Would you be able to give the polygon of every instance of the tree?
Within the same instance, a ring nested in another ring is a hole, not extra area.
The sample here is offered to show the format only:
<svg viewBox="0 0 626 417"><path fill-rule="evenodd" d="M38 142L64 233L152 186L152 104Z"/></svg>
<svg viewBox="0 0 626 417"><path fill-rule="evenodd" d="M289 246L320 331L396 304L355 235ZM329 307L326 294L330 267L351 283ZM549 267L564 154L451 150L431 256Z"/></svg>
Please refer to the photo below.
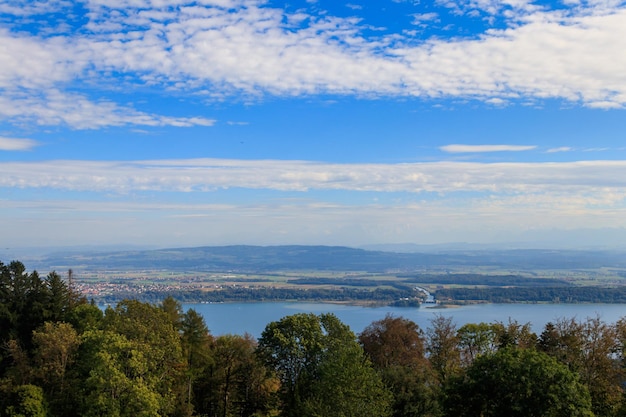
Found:
<svg viewBox="0 0 626 417"><path fill-rule="evenodd" d="M283 403L282 413L286 416L383 416L388 415L390 395L366 358L352 331L332 314L313 315L303 313L285 317L278 321L267 325L259 341L258 353L267 365L276 370L280 380Z"/></svg>
<svg viewBox="0 0 626 417"><path fill-rule="evenodd" d="M316 383L312 385L310 395L304 402L305 415L324 417L380 417L390 415L392 395L384 386L381 379L376 373L368 361L364 360L362 348L356 343L343 344L338 343L330 346L324 353L316 371Z"/></svg>
<svg viewBox="0 0 626 417"><path fill-rule="evenodd" d="M392 366L422 367L426 363L425 354L425 342L422 330L413 321L399 317L394 317L388 314L384 319L374 322L367 326L359 336L359 340L369 358L377 369L383 369Z"/></svg>
<svg viewBox="0 0 626 417"><path fill-rule="evenodd" d="M615 325L616 337L618 343L616 353L622 375L626 375L626 317L622 317ZM626 416L626 392L623 392L622 397L622 401L618 415L622 417Z"/></svg>
<svg viewBox="0 0 626 417"><path fill-rule="evenodd" d="M206 387L203 399L203 406L197 411L209 413L218 417L264 415L269 409L270 399L277 391L277 380L271 377L263 366L257 359L255 352L257 345L255 340L249 335L240 336L227 334L217 337L212 345L211 352L214 361L202 378L200 384Z"/></svg>
<svg viewBox="0 0 626 417"><path fill-rule="evenodd" d="M47 289L36 271L28 274L24 265L17 261L13 261L7 266L0 263L0 309L0 344L15 338L28 352L32 347L32 331L41 325L45 319L44 314L48 298Z"/></svg>
<svg viewBox="0 0 626 417"><path fill-rule="evenodd" d="M620 364L615 355L619 348L616 327L603 322L598 316L594 318L587 318L583 325L583 362L579 372L582 382L586 384L590 392L592 401L592 408L596 416L615 416L619 409L623 393L623 374Z"/></svg>
<svg viewBox="0 0 626 417"><path fill-rule="evenodd" d="M183 397L176 393L185 392L187 386L185 377L186 363L182 355L181 338L174 326L169 315L162 309L156 306L134 300L124 300L117 304L116 309L108 308L103 319L103 328L123 336L131 343L135 350L146 358L146 363L147 368L142 376L145 381L151 381L147 386L158 394L160 413L171 413L177 410L184 415L187 411L182 410L187 404Z"/></svg>
<svg viewBox="0 0 626 417"><path fill-rule="evenodd" d="M42 389L40 387L33 385L19 385L9 394L9 403L5 411L5 415L8 417L47 417L47 409L45 400Z"/></svg>
<svg viewBox="0 0 626 417"><path fill-rule="evenodd" d="M197 379L203 375L209 366L213 364L213 359L211 350L213 342L213 338L210 334L203 317L193 309L189 309L186 313L183 314L181 319L178 319L181 333L181 343L183 355L187 363L186 375L187 383L186 396L185 394L187 404L191 405L195 391L194 386ZM193 401L195 405L196 411L201 412L206 408L202 405L203 399L200 401ZM206 393L198 392L198 398L206 397Z"/></svg>
<svg viewBox="0 0 626 417"><path fill-rule="evenodd" d="M583 325L573 318L569 319L560 319L553 323L551 322L547 323L538 340L537 346L541 350L556 358L560 362L566 365L573 371L578 372L582 366L584 353L583 352Z"/></svg>
<svg viewBox="0 0 626 417"><path fill-rule="evenodd" d="M80 415L99 417L132 417L136 416L149 417L156 417L162 414L164 398L159 391L159 377L150 372L153 367L151 360L152 353L147 345L130 340L123 335L109 330L92 330L86 332L83 337L81 362L85 368L83 373L84 383L84 398Z"/></svg>
<svg viewBox="0 0 626 417"><path fill-rule="evenodd" d="M43 383L49 394L54 394L57 389L60 392L64 392L66 387L65 380L66 372L74 360L74 357L80 343L79 337L75 329L69 323L59 323L45 322L41 329L33 332L33 339L35 347L35 358L36 370L39 378Z"/></svg>
<svg viewBox="0 0 626 417"><path fill-rule="evenodd" d="M92 302L93 303L82 303L77 305L70 310L66 316L66 321L72 325L76 329L79 334L81 334L88 330L94 330L99 328L102 326L103 316L102 310Z"/></svg>
<svg viewBox="0 0 626 417"><path fill-rule="evenodd" d="M278 321L270 322L264 330L259 341L258 352L261 359L267 366L276 371L281 383L281 390L284 406L287 410L294 410L294 417L301 404L301 397L305 397L310 387L311 378L318 363L323 349L323 333L320 322L319 317L313 314L306 314L302 313L284 317Z"/></svg>
<svg viewBox="0 0 626 417"><path fill-rule="evenodd" d="M457 332L462 361L465 366L469 365L478 357L484 354L492 352L496 349L496 333L493 325L482 322L477 324L469 323L462 326Z"/></svg>
<svg viewBox="0 0 626 417"><path fill-rule="evenodd" d="M429 362L425 356L425 342L423 333L417 324L408 319L387 315L384 319L371 323L359 336L359 340L366 354L371 360L375 369L379 372L385 385L390 389L393 395L393 417L425 416L436 414L438 409L436 384L434 384L434 374Z"/></svg>
<svg viewBox="0 0 626 417"><path fill-rule="evenodd" d="M160 308L166 313L170 320L174 328L178 331L180 331L183 317L183 312L182 305L176 300L172 297L168 295L161 303Z"/></svg>
<svg viewBox="0 0 626 417"><path fill-rule="evenodd" d="M539 338L538 347L580 375L582 382L588 387L592 401L592 408L595 415L600 416L613 416L617 414L621 406L623 394L623 370L616 356L620 350L619 336L619 325L609 325L603 322L599 317L589 318L582 322L571 319L561 319L554 323L548 323Z"/></svg>
<svg viewBox="0 0 626 417"><path fill-rule="evenodd" d="M34 373L28 353L25 351L16 339L11 339L3 346L8 354L8 358L11 363L5 375L9 377L10 381L18 385L27 385L31 383L33 379L33 373Z"/></svg>
<svg viewBox="0 0 626 417"><path fill-rule="evenodd" d="M57 273L53 271L48 274L45 281L48 294L48 299L46 311L46 319L53 322L64 320L67 313L70 307L70 299L71 301L70 291L68 286Z"/></svg>
<svg viewBox="0 0 626 417"><path fill-rule="evenodd" d="M537 336L532 332L530 323L520 324L517 321L509 319L508 323L497 322L492 325L495 337L495 341L499 349L500 348L514 346L522 348L528 348L535 347L537 340Z"/></svg>
<svg viewBox="0 0 626 417"><path fill-rule="evenodd" d="M445 317L438 314L431 322L431 326L427 330L427 351L429 360L441 383L443 383L450 377L460 371L461 367L461 360L459 348L459 338L457 334L456 326L450 317Z"/></svg>
<svg viewBox="0 0 626 417"><path fill-rule="evenodd" d="M32 352L32 332L41 326L46 321L62 321L70 311L72 307L78 304L79 298L65 283L57 273L51 272L43 281L36 270L29 274L22 262L14 261L7 266L0 262L0 343L4 343L13 338L28 352ZM5 361L0 367L0 371L8 365Z"/></svg>
<svg viewBox="0 0 626 417"><path fill-rule="evenodd" d="M454 417L476 416L491 417L592 417L590 396L588 390L568 368L544 353L531 349L522 349L509 347L478 357L461 375L451 378L446 384L446 392L444 407L447 416Z"/></svg>

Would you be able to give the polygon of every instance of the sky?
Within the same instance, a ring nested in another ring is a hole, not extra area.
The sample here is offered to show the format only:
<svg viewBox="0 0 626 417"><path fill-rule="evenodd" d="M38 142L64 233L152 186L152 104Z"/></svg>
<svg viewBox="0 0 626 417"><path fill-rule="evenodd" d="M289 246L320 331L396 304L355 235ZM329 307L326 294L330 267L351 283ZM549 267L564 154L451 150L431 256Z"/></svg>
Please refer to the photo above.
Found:
<svg viewBox="0 0 626 417"><path fill-rule="evenodd" d="M429 245L456 242L495 245L521 244L542 247L626 247L626 2L618 0L346 0L198 0L1 0L0 9L0 253L16 247L121 245L159 247L244 244L267 245L289 244L360 245L409 243Z"/></svg>

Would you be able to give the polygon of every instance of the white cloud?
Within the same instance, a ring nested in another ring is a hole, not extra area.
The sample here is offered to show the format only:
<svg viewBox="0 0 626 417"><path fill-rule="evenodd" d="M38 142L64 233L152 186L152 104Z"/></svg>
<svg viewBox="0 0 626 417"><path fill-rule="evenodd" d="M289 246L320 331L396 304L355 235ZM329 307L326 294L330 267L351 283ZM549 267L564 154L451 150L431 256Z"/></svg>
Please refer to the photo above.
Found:
<svg viewBox="0 0 626 417"><path fill-rule="evenodd" d="M555 163L479 163L457 162L384 164L338 164L301 161L255 160L189 159L182 160L130 161L126 162L86 161L8 162L0 163L0 187L15 188L48 188L61 190L124 193L145 191L160 192L207 192L231 188L276 190L281 191L334 190L352 191L422 193L480 192L489 194L508 193L540 193L571 192L575 194L596 190L604 194L611 190L626 190L626 161L590 161Z"/></svg>
<svg viewBox="0 0 626 417"><path fill-rule="evenodd" d="M55 84L71 81L88 63L81 49L74 43L62 37L58 37L46 39L20 34L14 34L0 27L0 73L0 89L34 89L45 88Z"/></svg>
<svg viewBox="0 0 626 417"><path fill-rule="evenodd" d="M253 97L265 94L283 96L326 94L369 96L409 96L429 98L470 98L502 104L517 100L529 101L556 98L604 109L623 108L626 104L626 11L620 3L610 1L584 2L568 9L553 11L537 9L527 0L474 0L457 4L494 13L504 8L524 11L517 20L504 29L492 29L471 39L459 37L426 39L420 43L401 34L379 37L366 35L368 27L357 18L309 15L301 11L291 14L260 1L118 1L91 0L84 4L89 10L89 22L73 34L56 36L29 34L0 29L0 94L3 99L2 114L10 121L34 117L39 124L65 124L75 127L129 124L211 124L206 119L179 119L147 114L133 110L126 116L128 105L104 102L99 97L112 95L104 88L100 96L92 91L101 83L110 85L113 80L128 92L138 85L160 86L166 95L172 89L224 98L240 93ZM54 103L55 109L40 99L42 89L81 98L76 105ZM89 107L104 115L101 125L95 120L88 121L85 112ZM31 102L44 112L29 111ZM91 92L80 90L83 85L90 85ZM64 7L65 2L57 1L55 7ZM435 18L428 13L420 18Z"/></svg>
<svg viewBox="0 0 626 417"><path fill-rule="evenodd" d="M601 147L603 148L588 148L582 150L585 152L602 152L611 150L611 148ZM614 149L620 151L626 150L623 148L617 148L619 149Z"/></svg>
<svg viewBox="0 0 626 417"><path fill-rule="evenodd" d="M38 142L31 139L17 138L0 137L0 151L25 151L33 149L34 147L38 145Z"/></svg>
<svg viewBox="0 0 626 417"><path fill-rule="evenodd" d="M19 16L23 16L42 15L57 12L63 9L67 9L72 6L72 2L67 0L57 0L35 1L11 0L4 0L0 5L0 14L3 13Z"/></svg>
<svg viewBox="0 0 626 417"><path fill-rule="evenodd" d="M540 9L533 0L437 0L437 3L454 10L457 14L468 14L473 15L477 11L481 11L490 15L496 15L510 11L514 12L508 17L523 15Z"/></svg>
<svg viewBox="0 0 626 417"><path fill-rule="evenodd" d="M551 148L546 151L546 153L551 153L568 152L573 151L574 149L570 147L565 146L563 147Z"/></svg>
<svg viewBox="0 0 626 417"><path fill-rule="evenodd" d="M75 129L95 129L104 127L129 125L140 126L172 126L179 127L202 126L212 126L216 121L201 117L171 117L141 112L129 107L119 106L115 103L108 101L93 102L84 96L76 94L69 94L56 90L49 90L37 94L19 93L0 96L0 119L5 119L26 124L34 122L35 124L48 126L65 125Z"/></svg>
<svg viewBox="0 0 626 417"><path fill-rule="evenodd" d="M472 145L454 144L442 146L439 149L445 152L452 153L474 153L497 152L504 152L502 151L510 152L529 151L537 148L536 146L520 145Z"/></svg>
<svg viewBox="0 0 626 417"><path fill-rule="evenodd" d="M421 25L425 22L433 21L437 21L439 17L438 13L420 13L412 14L411 16L413 19L412 24L415 25Z"/></svg>

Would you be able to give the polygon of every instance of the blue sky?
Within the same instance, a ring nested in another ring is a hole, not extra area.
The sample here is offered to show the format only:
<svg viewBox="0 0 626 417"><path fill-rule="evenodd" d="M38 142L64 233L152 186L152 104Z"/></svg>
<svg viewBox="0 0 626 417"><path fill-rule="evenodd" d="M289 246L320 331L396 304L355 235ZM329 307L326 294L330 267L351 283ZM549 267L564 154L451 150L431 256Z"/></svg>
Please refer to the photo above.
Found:
<svg viewBox="0 0 626 417"><path fill-rule="evenodd" d="M626 247L626 2L614 0L563 1L493 0L376 1L150 0L21 1L6 0L0 4L0 220L3 247L94 245L184 246L235 244L305 244L360 245L384 243L440 244L450 242L580 247Z"/></svg>

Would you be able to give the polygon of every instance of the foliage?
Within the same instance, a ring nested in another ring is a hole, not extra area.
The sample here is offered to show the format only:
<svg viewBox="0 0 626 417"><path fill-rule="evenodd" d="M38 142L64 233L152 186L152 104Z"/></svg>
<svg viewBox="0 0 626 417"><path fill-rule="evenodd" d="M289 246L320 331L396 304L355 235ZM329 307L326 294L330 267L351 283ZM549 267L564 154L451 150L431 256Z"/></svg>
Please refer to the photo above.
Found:
<svg viewBox="0 0 626 417"><path fill-rule="evenodd" d="M393 416L400 417L429 416L438 414L437 391L434 373L430 363L425 356L425 342L423 333L416 323L404 318L387 315L384 319L371 323L359 336L359 340L366 353L381 376L383 381L393 394L392 410Z"/></svg>
<svg viewBox="0 0 626 417"><path fill-rule="evenodd" d="M495 417L499 416L520 417L559 417L592 416L590 395L587 389L569 369L544 353L531 349L523 349L507 347L494 353L484 355L476 359L462 374L447 381L444 406L447 416L474 416Z"/></svg>
<svg viewBox="0 0 626 417"><path fill-rule="evenodd" d="M46 402L41 388L34 385L21 385L16 387L9 395L8 405L4 414L8 417L47 417L47 411Z"/></svg>
<svg viewBox="0 0 626 417"><path fill-rule="evenodd" d="M126 298L104 312L96 305L78 297L71 287L54 271L42 279L36 271L30 273L17 261L0 265L0 416L176 416L241 417L300 416L358 417L477 416L586 416L611 417L626 416L626 318L610 325L597 317L581 321L563 318L547 324L538 337L531 330L530 323L502 322L467 324L458 329L452 319L437 315L425 332L409 319L389 316L370 325L358 337L333 314L296 314L268 324L258 342L248 335L211 335L202 316L192 309L184 311L179 300L169 296L156 305ZM375 297L385 293L357 290Z"/></svg>
<svg viewBox="0 0 626 417"><path fill-rule="evenodd" d="M196 411L210 413L220 416L250 416L257 412L261 414L271 413L275 406L273 399L278 388L278 382L259 361L255 353L257 344L253 338L247 335L242 336L234 335L224 335L216 338L212 344L210 351L213 361L199 378L199 386L206 388L204 394L197 396L203 398L203 403Z"/></svg>
<svg viewBox="0 0 626 417"><path fill-rule="evenodd" d="M562 319L552 323L548 323L539 338L538 348L567 366L579 375L581 379L589 389L591 395L593 410L596 416L614 416L622 406L624 374L623 363L616 359L621 345L619 337L620 324L609 325L601 321L599 317L595 317L579 322L572 319Z"/></svg>
<svg viewBox="0 0 626 417"><path fill-rule="evenodd" d="M459 349L459 337L456 326L451 318L438 315L431 322L431 326L427 331L427 351L430 363L439 379L440 383L444 383L448 378L456 374L461 369L461 353Z"/></svg>
<svg viewBox="0 0 626 417"><path fill-rule="evenodd" d="M289 316L267 325L259 341L258 353L267 366L276 370L281 382L281 391L283 402L282 411L284 416L299 416L303 415L320 416L383 416L388 414L390 395L366 358L353 333L332 314L315 315L302 313Z"/></svg>

